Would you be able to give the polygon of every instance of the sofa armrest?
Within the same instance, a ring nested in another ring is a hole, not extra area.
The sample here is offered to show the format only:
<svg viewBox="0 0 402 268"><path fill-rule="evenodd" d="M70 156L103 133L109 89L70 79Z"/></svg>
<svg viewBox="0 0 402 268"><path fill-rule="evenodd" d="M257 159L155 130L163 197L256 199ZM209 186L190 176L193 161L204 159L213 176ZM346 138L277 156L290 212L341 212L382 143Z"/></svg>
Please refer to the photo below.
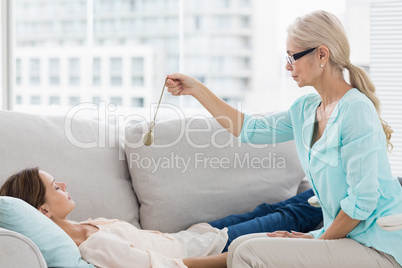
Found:
<svg viewBox="0 0 402 268"><path fill-rule="evenodd" d="M46 263L41 253L35 244L28 238L20 234L0 227L0 262L2 267L22 267L43 268L47 267Z"/></svg>

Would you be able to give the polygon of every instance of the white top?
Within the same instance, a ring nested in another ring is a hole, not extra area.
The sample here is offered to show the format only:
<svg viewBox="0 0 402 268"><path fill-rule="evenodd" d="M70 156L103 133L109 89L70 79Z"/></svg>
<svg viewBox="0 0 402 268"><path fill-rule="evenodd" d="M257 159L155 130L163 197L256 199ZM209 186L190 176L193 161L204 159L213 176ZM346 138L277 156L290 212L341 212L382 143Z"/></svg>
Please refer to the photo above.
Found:
<svg viewBox="0 0 402 268"><path fill-rule="evenodd" d="M162 233L158 231L141 230L126 222L118 220L110 220L101 218L94 220L88 220L80 224L91 224L99 228L97 232L93 234L79 246L82 258L98 267L123 268L127 267L146 268L169 268L186 267L183 263L181 259L190 257L212 255L221 253L228 240L227 229L220 230L212 227L206 223L195 224L186 230L172 234Z"/></svg>

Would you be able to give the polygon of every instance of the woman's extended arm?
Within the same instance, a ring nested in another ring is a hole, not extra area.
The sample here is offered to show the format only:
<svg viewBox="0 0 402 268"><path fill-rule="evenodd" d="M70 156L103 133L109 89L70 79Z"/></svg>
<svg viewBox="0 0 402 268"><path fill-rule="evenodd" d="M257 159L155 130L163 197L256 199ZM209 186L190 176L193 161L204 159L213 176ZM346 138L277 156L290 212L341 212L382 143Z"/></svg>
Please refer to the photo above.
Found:
<svg viewBox="0 0 402 268"><path fill-rule="evenodd" d="M166 83L169 92L176 96L179 95L191 95L197 99L211 114L222 126L224 128L237 137L240 135L244 119L244 114L240 111L232 107L217 96L203 84L196 79L183 74L173 74L167 76L168 79Z"/></svg>
<svg viewBox="0 0 402 268"><path fill-rule="evenodd" d="M340 211L333 222L329 227L319 238L320 239L336 239L345 238L360 222L360 220L353 219L346 214L343 210L340 210Z"/></svg>

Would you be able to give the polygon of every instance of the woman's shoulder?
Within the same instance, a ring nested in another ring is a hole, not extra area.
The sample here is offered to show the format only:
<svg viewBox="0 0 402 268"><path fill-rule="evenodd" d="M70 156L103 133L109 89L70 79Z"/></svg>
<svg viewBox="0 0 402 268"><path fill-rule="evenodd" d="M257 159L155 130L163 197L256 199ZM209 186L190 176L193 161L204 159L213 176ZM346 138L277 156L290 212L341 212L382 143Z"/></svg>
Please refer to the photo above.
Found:
<svg viewBox="0 0 402 268"><path fill-rule="evenodd" d="M112 219L102 218L103 217L94 219L89 218L88 220L79 222L79 224L91 224L96 226L103 225L107 225L119 222L123 222L123 221L116 219Z"/></svg>
<svg viewBox="0 0 402 268"><path fill-rule="evenodd" d="M360 128L361 130L370 128L372 132L375 129L381 133L383 133L381 123L376 109L373 103L365 94L361 92L357 89L350 89L338 103L339 105L337 112L339 117L339 122L347 128L351 127L354 129Z"/></svg>
<svg viewBox="0 0 402 268"><path fill-rule="evenodd" d="M368 114L377 115L377 113L373 103L372 102L366 95L355 88L353 88L346 93L339 102L339 108L340 110L344 110L344 112L361 113L368 115Z"/></svg>

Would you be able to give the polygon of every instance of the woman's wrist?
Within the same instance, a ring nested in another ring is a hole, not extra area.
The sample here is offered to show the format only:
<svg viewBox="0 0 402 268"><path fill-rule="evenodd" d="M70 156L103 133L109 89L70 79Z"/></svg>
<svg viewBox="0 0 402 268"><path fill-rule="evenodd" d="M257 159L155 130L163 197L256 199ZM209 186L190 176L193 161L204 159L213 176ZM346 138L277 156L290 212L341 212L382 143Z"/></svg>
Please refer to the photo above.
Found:
<svg viewBox="0 0 402 268"><path fill-rule="evenodd" d="M192 96L198 100L199 100L204 96L206 95L208 91L210 91L205 85L200 82L198 86L193 90L192 89L191 96Z"/></svg>

